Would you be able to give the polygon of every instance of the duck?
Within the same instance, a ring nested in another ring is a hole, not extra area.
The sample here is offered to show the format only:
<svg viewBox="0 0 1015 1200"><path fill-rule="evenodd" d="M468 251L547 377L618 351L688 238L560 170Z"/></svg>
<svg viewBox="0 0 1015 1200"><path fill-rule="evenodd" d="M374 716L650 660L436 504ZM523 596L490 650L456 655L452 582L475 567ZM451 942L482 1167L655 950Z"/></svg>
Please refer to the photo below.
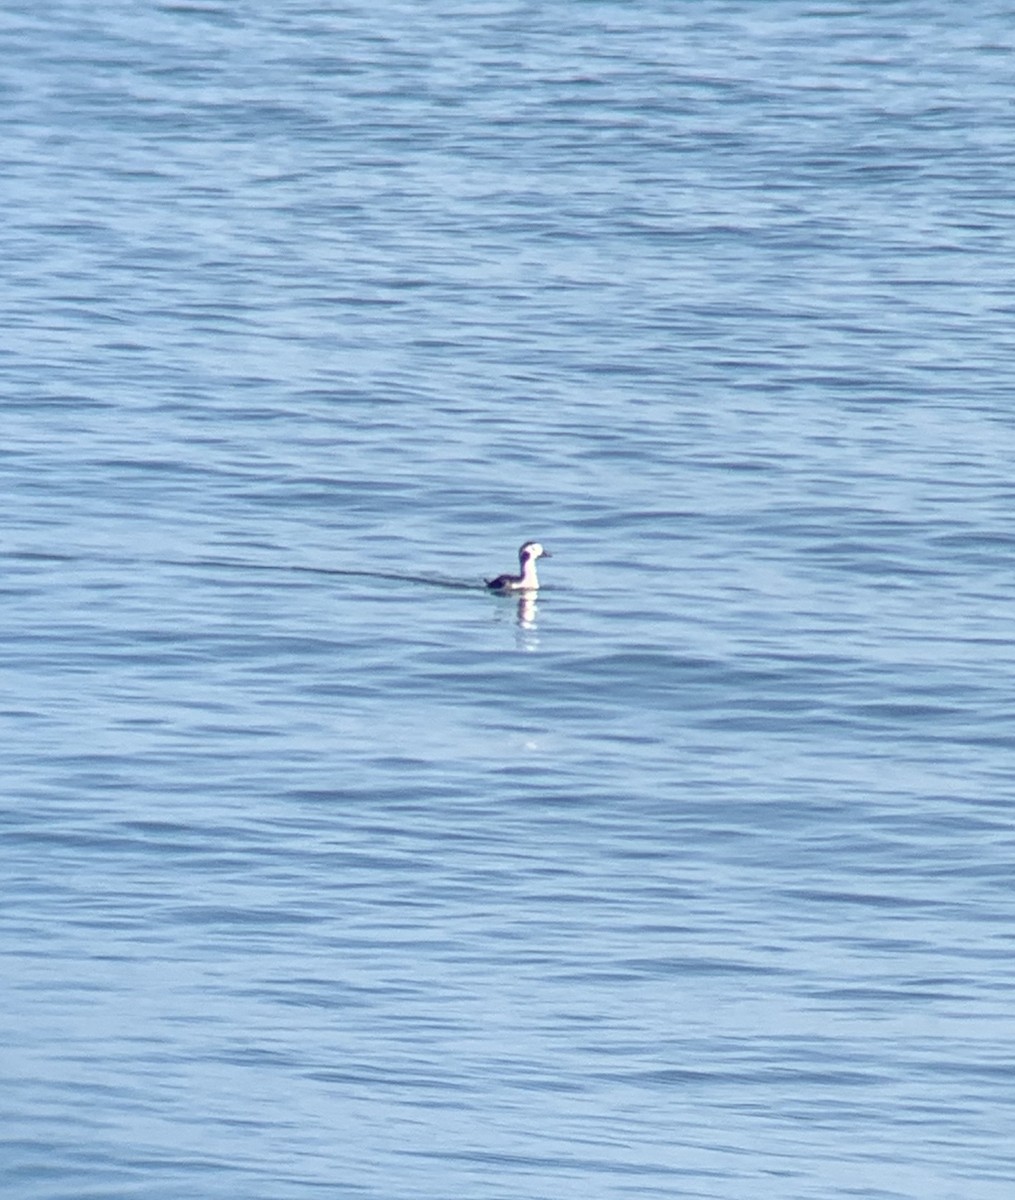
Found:
<svg viewBox="0 0 1015 1200"><path fill-rule="evenodd" d="M540 587L536 569L536 561L542 557L553 557L539 542L527 542L519 548L519 560L521 571L519 575L503 574L485 582L488 589L498 592L519 591L535 591Z"/></svg>

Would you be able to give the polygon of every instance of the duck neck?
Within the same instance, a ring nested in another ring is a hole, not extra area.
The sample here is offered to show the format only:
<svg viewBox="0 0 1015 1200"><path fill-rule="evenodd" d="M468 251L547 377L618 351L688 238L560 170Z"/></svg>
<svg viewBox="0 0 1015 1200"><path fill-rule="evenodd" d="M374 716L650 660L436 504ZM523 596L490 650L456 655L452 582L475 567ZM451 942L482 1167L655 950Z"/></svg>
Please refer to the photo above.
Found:
<svg viewBox="0 0 1015 1200"><path fill-rule="evenodd" d="M537 589L539 585L536 568L536 558L527 558L522 560L521 564L521 586L525 588Z"/></svg>

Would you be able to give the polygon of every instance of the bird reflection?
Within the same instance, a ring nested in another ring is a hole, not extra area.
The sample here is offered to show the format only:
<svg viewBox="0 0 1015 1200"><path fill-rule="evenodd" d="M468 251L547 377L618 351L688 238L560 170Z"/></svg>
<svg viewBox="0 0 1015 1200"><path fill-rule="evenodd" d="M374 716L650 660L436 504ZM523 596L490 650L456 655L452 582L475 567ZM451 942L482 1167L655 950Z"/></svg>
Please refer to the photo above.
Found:
<svg viewBox="0 0 1015 1200"><path fill-rule="evenodd" d="M536 597L534 593L522 593L519 598L517 608L517 624L521 629L528 630L535 629L537 612Z"/></svg>
<svg viewBox="0 0 1015 1200"><path fill-rule="evenodd" d="M517 650L524 653L533 653L538 652L540 641L537 625L537 612L536 593L532 592L519 594L516 612L516 631L515 638Z"/></svg>

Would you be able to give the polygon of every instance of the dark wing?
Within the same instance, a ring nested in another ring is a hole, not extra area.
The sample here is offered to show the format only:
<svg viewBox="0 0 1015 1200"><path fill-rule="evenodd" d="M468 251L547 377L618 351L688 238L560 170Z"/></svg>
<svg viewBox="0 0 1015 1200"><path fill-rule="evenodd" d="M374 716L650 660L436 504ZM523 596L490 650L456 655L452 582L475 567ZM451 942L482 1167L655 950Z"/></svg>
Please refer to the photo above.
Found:
<svg viewBox="0 0 1015 1200"><path fill-rule="evenodd" d="M504 574L493 579L485 581L488 589L495 590L503 590L508 584L511 578L508 574Z"/></svg>

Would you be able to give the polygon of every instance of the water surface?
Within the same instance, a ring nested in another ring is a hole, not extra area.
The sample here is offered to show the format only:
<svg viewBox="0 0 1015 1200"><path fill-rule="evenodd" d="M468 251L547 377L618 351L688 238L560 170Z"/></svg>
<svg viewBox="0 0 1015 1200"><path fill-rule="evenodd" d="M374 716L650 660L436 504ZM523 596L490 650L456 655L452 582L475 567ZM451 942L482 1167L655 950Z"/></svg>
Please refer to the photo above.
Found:
<svg viewBox="0 0 1015 1200"><path fill-rule="evenodd" d="M1012 1152L1012 819L1013 342L1010 14L1001 4L614 3L72 4L9 7L0 24L5 97L1 479L4 508L0 740L4 770L4 1194L15 1200L228 1200L705 1197L715 1200L1009 1200ZM552 548L538 600L527 605L482 590L530 537Z"/></svg>

